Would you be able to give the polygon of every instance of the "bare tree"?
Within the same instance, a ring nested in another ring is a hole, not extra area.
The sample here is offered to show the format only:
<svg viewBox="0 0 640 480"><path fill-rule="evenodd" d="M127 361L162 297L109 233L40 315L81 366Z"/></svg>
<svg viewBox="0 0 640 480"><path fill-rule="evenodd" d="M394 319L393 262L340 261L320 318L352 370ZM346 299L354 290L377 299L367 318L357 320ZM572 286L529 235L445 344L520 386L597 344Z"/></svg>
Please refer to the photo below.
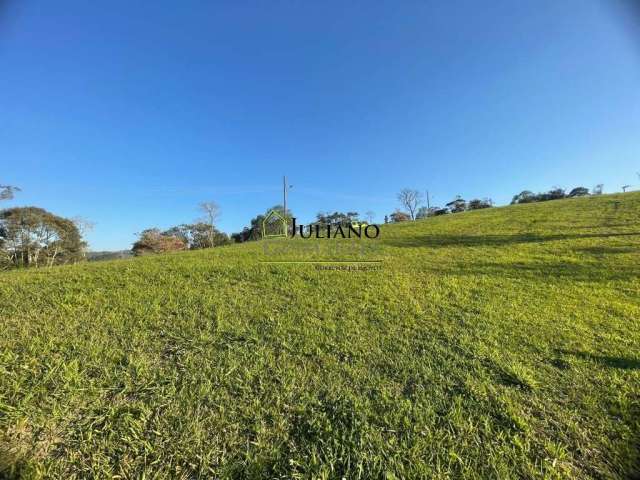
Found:
<svg viewBox="0 0 640 480"><path fill-rule="evenodd" d="M368 223L371 224L373 223L373 220L375 216L375 212L374 212L370 210L365 213L365 217L366 217Z"/></svg>
<svg viewBox="0 0 640 480"><path fill-rule="evenodd" d="M70 219L73 223L83 239L87 234L93 230L95 226L95 223L81 216L77 216ZM82 249L81 254L82 258L86 258L87 249L85 244Z"/></svg>
<svg viewBox="0 0 640 480"><path fill-rule="evenodd" d="M411 220L415 220L415 214L418 208L422 201L422 194L417 190L406 188L400 191L397 196L398 199L404 208L408 209Z"/></svg>
<svg viewBox="0 0 640 480"><path fill-rule="evenodd" d="M220 215L220 208L215 202L211 201L209 202L204 202L200 203L199 207L201 211L205 214L204 222L208 224L209 228L208 237L210 247L213 247L215 239L215 223Z"/></svg>
<svg viewBox="0 0 640 480"><path fill-rule="evenodd" d="M21 189L17 187L8 185L0 185L0 200L9 200L13 198L15 193L21 191Z"/></svg>
<svg viewBox="0 0 640 480"><path fill-rule="evenodd" d="M83 217L79 216L76 216L70 219L74 224L80 233L83 237L94 229L95 223Z"/></svg>

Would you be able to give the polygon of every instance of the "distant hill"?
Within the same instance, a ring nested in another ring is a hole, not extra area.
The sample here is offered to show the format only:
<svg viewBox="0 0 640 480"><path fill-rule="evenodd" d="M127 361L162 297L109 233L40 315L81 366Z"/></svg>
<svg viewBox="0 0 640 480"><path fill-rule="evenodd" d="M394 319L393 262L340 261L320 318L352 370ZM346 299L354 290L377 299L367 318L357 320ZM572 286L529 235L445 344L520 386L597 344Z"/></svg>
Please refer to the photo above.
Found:
<svg viewBox="0 0 640 480"><path fill-rule="evenodd" d="M87 252L87 261L96 261L111 260L129 258L133 256L132 252L129 250L123 250L119 251L105 251Z"/></svg>

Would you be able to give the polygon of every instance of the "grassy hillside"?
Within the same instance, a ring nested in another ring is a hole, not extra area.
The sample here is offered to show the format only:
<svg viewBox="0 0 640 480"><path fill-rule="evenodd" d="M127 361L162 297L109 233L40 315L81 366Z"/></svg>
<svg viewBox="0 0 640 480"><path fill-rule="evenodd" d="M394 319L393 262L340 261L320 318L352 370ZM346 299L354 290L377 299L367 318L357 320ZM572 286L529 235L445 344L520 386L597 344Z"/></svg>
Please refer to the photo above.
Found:
<svg viewBox="0 0 640 480"><path fill-rule="evenodd" d="M285 240L229 246L213 250L0 274L0 476L34 478L215 478L515 478L630 478L640 473L640 194L633 193L498 208L383 227L378 241ZM329 259L381 260L381 270L323 271L310 264L263 264L264 260Z"/></svg>

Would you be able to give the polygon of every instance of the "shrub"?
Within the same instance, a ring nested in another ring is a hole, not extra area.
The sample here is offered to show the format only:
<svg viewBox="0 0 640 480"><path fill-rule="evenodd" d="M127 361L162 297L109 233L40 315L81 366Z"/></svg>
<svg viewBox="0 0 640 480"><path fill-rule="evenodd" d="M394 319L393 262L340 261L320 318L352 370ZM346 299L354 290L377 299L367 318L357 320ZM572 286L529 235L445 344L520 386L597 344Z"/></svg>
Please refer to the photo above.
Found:
<svg viewBox="0 0 640 480"><path fill-rule="evenodd" d="M391 222L396 223L407 221L411 220L411 216L408 213L397 210L391 214L390 215Z"/></svg>
<svg viewBox="0 0 640 480"><path fill-rule="evenodd" d="M471 210L475 210L489 208L493 206L493 201L490 199L486 198L486 199L479 200L481 199L475 199L471 200L468 204L468 209Z"/></svg>
<svg viewBox="0 0 640 480"><path fill-rule="evenodd" d="M187 246L185 240L175 235L168 235L164 234L154 227L153 229L144 230L140 235L139 240L135 242L132 248L132 252L137 256L153 253L162 253L164 252L186 250Z"/></svg>

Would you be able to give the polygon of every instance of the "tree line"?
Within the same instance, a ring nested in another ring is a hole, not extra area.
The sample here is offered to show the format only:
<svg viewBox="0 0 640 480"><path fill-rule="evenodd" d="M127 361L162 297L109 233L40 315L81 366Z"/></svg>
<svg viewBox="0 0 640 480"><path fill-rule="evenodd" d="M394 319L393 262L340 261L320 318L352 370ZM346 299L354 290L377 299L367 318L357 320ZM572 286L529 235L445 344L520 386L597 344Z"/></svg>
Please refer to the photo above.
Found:
<svg viewBox="0 0 640 480"><path fill-rule="evenodd" d="M268 217L271 212L277 212L281 220L283 217L290 228L293 214L289 208L285 213L282 205L275 205L263 213L259 214L251 220L247 226L240 232L231 235L232 241L239 243L261 239L263 234L263 229L268 234L272 234L278 231L282 227L276 222L270 223ZM344 227L355 224L363 224L372 223L375 213L371 211L366 212L363 218L356 211L341 212L335 211L333 212L317 212L315 221L309 225L331 226L334 227L340 226Z"/></svg>
<svg viewBox="0 0 640 480"><path fill-rule="evenodd" d="M393 223L423 219L428 217L488 208L494 206L493 201L489 198L480 199L476 198L468 201L459 195L442 207L436 206L424 205L425 196L418 190L406 188L397 193L397 198L402 208L396 210L392 213L385 216L385 223ZM512 199L511 204L517 204L537 202L592 195L601 195L603 191L603 185L599 184L591 190L584 187L575 187L567 193L565 189L559 187L555 187L546 192L535 193L525 190L515 195Z"/></svg>
<svg viewBox="0 0 640 480"><path fill-rule="evenodd" d="M87 258L87 244L82 238L84 233L91 228L91 223L79 218L69 219L58 216L38 207L15 207L0 210L0 269L19 267L36 267L78 262ZM273 233L282 227L282 217L290 225L293 215L290 209L285 212L282 205L276 205L251 219L248 225L239 232L228 235L217 228L216 223L220 215L220 207L214 202L204 202L198 205L203 217L193 222L177 225L167 229L149 228L140 232L131 250L134 255L141 255L183 250L192 250L216 247L234 242L238 243L259 240L265 227L268 233ZM401 207L384 217L385 224L417 220L437 216L493 207L493 201L489 198L466 200L458 195L443 206L431 206L428 193L424 196L420 190L404 188L396 196ZM548 191L537 193L525 190L513 196L511 204L520 204L602 194L604 189L602 183L591 190L584 187L575 187L567 193L563 188L555 187ZM356 211L318 212L312 224L338 226L373 223L375 212L369 210L362 216ZM10 200L21 190L16 186L0 185L0 200ZM274 220L269 217L270 212L277 212L279 217Z"/></svg>
<svg viewBox="0 0 640 480"><path fill-rule="evenodd" d="M82 238L84 233L92 228L92 223L80 218L69 219L56 215L41 208L29 206L8 208L0 210L0 269L50 266L77 262L87 260L87 244ZM215 225L220 213L220 207L214 202L202 202L199 207L204 217L190 224L182 224L163 230L156 228L147 228L140 233L131 250L134 255L140 255L180 250L190 250L215 247L232 242L228 235L218 230ZM22 189L9 185L0 185L0 200L11 200ZM110 258L109 251L89 258Z"/></svg>
<svg viewBox="0 0 640 480"><path fill-rule="evenodd" d="M582 186L573 188L568 194L563 188L556 187L548 191L535 194L531 191L525 190L515 195L512 199L511 204L518 204L538 202L561 199L593 195L601 195L603 192L603 184L599 184L591 190Z"/></svg>
<svg viewBox="0 0 640 480"><path fill-rule="evenodd" d="M132 251L134 255L138 256L153 253L161 253L170 251L191 250L210 248L231 243L228 235L218 230L215 224L220 215L220 207L214 202L204 202L199 205L199 209L203 214L203 218L191 224L182 224L163 230L156 228L144 229L138 236L138 240L133 244Z"/></svg>
<svg viewBox="0 0 640 480"><path fill-rule="evenodd" d="M493 201L489 198L480 199L476 198L468 201L458 195L451 201L447 203L443 207L430 205L428 194L426 196L427 205L424 205L425 197L420 191L415 189L405 188L396 195L402 209L397 209L392 213L385 216L385 223L393 223L423 219L429 217L480 209L489 208L493 206Z"/></svg>

